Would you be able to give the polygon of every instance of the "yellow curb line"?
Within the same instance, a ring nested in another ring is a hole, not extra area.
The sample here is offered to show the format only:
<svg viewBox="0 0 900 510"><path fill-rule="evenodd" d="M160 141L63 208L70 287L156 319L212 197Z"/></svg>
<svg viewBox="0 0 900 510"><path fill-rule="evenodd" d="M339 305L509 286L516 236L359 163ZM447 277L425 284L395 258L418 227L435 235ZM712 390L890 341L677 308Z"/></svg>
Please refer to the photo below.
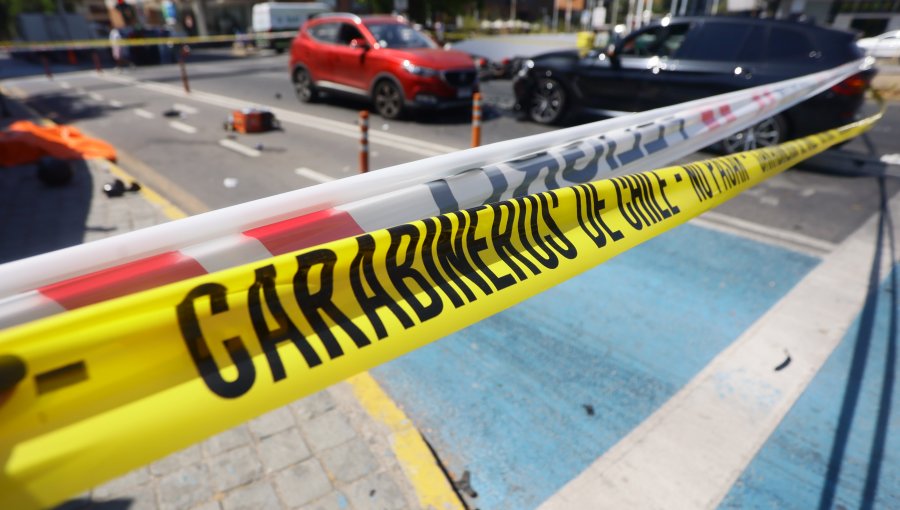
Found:
<svg viewBox="0 0 900 510"><path fill-rule="evenodd" d="M412 422L384 391L367 371L347 379L357 399L371 417L389 428L391 446L407 478L414 488L422 509L449 510L465 510L463 506L435 459L430 449Z"/></svg>

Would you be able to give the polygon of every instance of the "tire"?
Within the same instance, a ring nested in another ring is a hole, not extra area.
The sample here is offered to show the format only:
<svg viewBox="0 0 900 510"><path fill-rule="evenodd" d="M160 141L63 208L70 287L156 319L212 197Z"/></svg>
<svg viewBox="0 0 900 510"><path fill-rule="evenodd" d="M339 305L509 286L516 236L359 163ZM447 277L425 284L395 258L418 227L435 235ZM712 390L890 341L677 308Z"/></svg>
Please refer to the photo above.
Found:
<svg viewBox="0 0 900 510"><path fill-rule="evenodd" d="M783 115L776 115L776 116L766 119L751 127L745 130L723 139L720 144L721 149L725 154L729 154L776 145L787 140L788 136L787 123Z"/></svg>
<svg viewBox="0 0 900 510"><path fill-rule="evenodd" d="M402 91L392 80L385 79L378 82L375 87L373 93L373 102L376 110L383 118L390 119L397 119L402 116L404 108L404 100Z"/></svg>
<svg viewBox="0 0 900 510"><path fill-rule="evenodd" d="M299 101L306 103L315 102L318 98L318 92L312 82L309 72L304 68L301 67L295 70L293 78L295 93Z"/></svg>
<svg viewBox="0 0 900 510"><path fill-rule="evenodd" d="M568 105L567 96L567 92L560 82L551 78L542 78L538 82L527 106L528 117L533 121L540 124L558 124L564 119Z"/></svg>

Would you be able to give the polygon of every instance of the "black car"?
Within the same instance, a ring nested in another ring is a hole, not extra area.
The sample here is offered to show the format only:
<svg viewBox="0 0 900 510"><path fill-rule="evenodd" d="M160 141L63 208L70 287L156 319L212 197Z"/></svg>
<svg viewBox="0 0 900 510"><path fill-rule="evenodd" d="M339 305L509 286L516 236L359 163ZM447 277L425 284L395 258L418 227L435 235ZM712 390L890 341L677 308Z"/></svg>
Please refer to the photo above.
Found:
<svg viewBox="0 0 900 510"><path fill-rule="evenodd" d="M863 53L855 43L856 34L793 21L719 16L668 19L629 34L605 52L593 51L583 58L575 50L544 54L526 62L515 78L513 84L517 102L516 108L534 121L545 124L559 124L570 114L580 110L596 110L605 115L652 109L826 70L863 57ZM835 127L852 121L864 100L864 93L875 73L873 68L853 76L828 90L724 141L722 148L728 152L775 144L788 139Z"/></svg>

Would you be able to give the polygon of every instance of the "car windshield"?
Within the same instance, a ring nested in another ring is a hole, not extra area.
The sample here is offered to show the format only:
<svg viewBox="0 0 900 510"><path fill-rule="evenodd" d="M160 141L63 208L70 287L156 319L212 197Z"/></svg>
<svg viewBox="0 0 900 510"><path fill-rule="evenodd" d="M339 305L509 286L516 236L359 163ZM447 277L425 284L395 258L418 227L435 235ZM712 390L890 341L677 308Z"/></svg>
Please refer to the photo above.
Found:
<svg viewBox="0 0 900 510"><path fill-rule="evenodd" d="M436 46L433 41L413 28L407 25L395 23L383 23L381 24L368 24L366 25L381 47L388 48L432 48Z"/></svg>

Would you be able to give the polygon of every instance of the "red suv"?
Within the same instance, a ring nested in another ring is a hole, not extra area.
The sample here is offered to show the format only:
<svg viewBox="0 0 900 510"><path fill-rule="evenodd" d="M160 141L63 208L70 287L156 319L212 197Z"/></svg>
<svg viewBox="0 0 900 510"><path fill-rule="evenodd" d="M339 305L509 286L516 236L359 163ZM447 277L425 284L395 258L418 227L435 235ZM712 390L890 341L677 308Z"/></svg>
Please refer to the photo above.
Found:
<svg viewBox="0 0 900 510"><path fill-rule="evenodd" d="M361 16L340 13L321 15L309 20L302 26L291 47L290 69L297 96L303 103L317 99L319 91L346 93L371 98L376 110L385 118L397 118L409 108L444 108L471 104L472 93L478 90L477 72L471 57L463 52L441 49L429 38L413 28L404 18L393 16Z"/></svg>

